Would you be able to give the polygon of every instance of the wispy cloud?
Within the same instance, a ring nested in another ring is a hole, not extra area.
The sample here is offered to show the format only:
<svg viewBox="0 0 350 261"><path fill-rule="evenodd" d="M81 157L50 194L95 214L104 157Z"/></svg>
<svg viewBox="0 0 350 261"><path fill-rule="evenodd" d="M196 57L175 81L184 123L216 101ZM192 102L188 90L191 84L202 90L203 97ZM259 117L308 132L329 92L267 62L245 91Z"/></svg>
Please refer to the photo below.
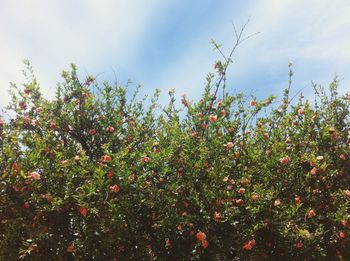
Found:
<svg viewBox="0 0 350 261"><path fill-rule="evenodd" d="M28 1L4 1L0 5L0 30L1 42L0 55L1 59L0 68L0 105L6 104L8 100L7 90L9 81L21 81L21 61L25 58L31 59L45 93L53 89L52 87L59 79L60 71L72 62L78 63L84 71L89 72L105 70L104 66L109 63L112 59L121 62L127 60L132 51L142 40L144 30L152 19L152 15L156 2L152 0L146 2L134 1L79 1L53 1L49 2L40 0Z"/></svg>
<svg viewBox="0 0 350 261"><path fill-rule="evenodd" d="M235 5L227 5L227 9L232 10L232 21L238 26L249 17L252 17L246 33L262 32L243 44L235 55L233 64L228 72L228 85L231 91L244 91L248 93L252 91L259 96L265 96L271 93L281 93L281 89L287 86L288 80L288 61L293 62L295 73L293 87L295 92L305 87L304 93L308 94L311 90L311 81L326 85L331 81L336 74L344 78L340 87L341 91L347 90L350 83L350 35L346 33L350 25L350 6L347 1L317 1L313 0L307 1L257 1L236 12ZM186 89L197 98L201 90L205 72L212 69L213 57L210 53L207 42L193 41L176 63L169 67L159 82L163 84L170 83L181 89ZM231 24L223 19L218 22L220 25L215 32L207 33L204 38L217 37L227 48L232 42L233 34Z"/></svg>
<svg viewBox="0 0 350 261"><path fill-rule="evenodd" d="M232 91L255 92L259 97L271 92L279 92L287 83L287 64L290 59L294 64L295 75L294 84L296 90L309 85L311 80L324 84L328 83L336 73L343 77L342 88L345 92L350 84L350 36L347 32L350 27L350 6L347 0L328 1L324 0L274 0L242 2L205 0L200 3L152 0L146 1L115 1L111 0L99 1L46 1L42 0L24 1L15 1L5 0L0 3L0 108L8 102L7 90L9 81L21 82L22 59L29 58L32 62L45 93L50 98L56 82L60 80L59 72L73 62L77 63L82 73L105 73L101 78L114 80L114 69L121 80L131 79L144 85L144 93L151 92L158 86L165 96L169 88L176 88L178 93L185 91L196 100L203 89L206 73L213 70L213 62L220 56L212 51L210 39L215 38L224 45L227 51L233 40L232 21L238 26L250 17L251 21L245 33L261 32L259 35L244 43L238 50L234 58L234 63L228 72L228 88Z"/></svg>

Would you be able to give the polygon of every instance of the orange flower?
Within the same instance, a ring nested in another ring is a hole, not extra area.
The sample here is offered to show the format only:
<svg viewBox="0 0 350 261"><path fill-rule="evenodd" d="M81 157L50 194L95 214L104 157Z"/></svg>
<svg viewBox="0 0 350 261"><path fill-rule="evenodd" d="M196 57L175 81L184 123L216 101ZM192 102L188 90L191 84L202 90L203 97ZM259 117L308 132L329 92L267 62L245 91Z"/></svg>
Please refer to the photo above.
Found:
<svg viewBox="0 0 350 261"><path fill-rule="evenodd" d="M197 233L196 236L199 241L202 241L206 239L206 234L200 231L200 232Z"/></svg>
<svg viewBox="0 0 350 261"><path fill-rule="evenodd" d="M248 250L248 251L252 249L252 245L248 242L249 243L245 243L243 247L243 249Z"/></svg>
<svg viewBox="0 0 350 261"><path fill-rule="evenodd" d="M67 247L67 252L72 253L75 249L74 243L70 243Z"/></svg>
<svg viewBox="0 0 350 261"><path fill-rule="evenodd" d="M315 167L313 167L310 172L312 175L316 175L317 173L317 168Z"/></svg>
<svg viewBox="0 0 350 261"><path fill-rule="evenodd" d="M150 158L146 156L145 156L141 158L141 160L143 163L147 163L150 162Z"/></svg>
<svg viewBox="0 0 350 261"><path fill-rule="evenodd" d="M212 123L216 122L217 118L217 115L210 115L209 117L209 121Z"/></svg>
<svg viewBox="0 0 350 261"><path fill-rule="evenodd" d="M281 158L280 162L284 165L288 164L290 161L290 157L288 156L284 156L286 157Z"/></svg>
<svg viewBox="0 0 350 261"><path fill-rule="evenodd" d="M81 214L82 215L85 217L86 217L88 213L88 209L84 207L80 207L79 210L79 211Z"/></svg>
<svg viewBox="0 0 350 261"><path fill-rule="evenodd" d="M112 160L112 159L109 155L105 155L101 157L101 161L104 163L106 163Z"/></svg>
<svg viewBox="0 0 350 261"><path fill-rule="evenodd" d="M20 171L20 167L19 164L15 163L13 163L12 168L14 171L19 172Z"/></svg>
<svg viewBox="0 0 350 261"><path fill-rule="evenodd" d="M257 102L255 100L251 100L250 102L250 106L256 106Z"/></svg>
<svg viewBox="0 0 350 261"><path fill-rule="evenodd" d="M114 172L113 171L109 171L107 174L107 179L112 180L114 176Z"/></svg>
<svg viewBox="0 0 350 261"><path fill-rule="evenodd" d="M295 196L295 202L297 205L301 204L301 199L298 195L296 198Z"/></svg>
<svg viewBox="0 0 350 261"><path fill-rule="evenodd" d="M247 250L251 250L252 248L256 243L255 239L253 239L248 242L244 244L243 249Z"/></svg>

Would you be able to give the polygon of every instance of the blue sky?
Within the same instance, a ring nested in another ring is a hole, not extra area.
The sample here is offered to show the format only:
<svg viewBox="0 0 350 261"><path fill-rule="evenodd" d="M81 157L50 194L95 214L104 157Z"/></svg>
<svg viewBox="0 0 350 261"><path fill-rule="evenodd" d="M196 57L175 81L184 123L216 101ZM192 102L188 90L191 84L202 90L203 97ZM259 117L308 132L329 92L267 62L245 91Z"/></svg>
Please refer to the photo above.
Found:
<svg viewBox="0 0 350 261"><path fill-rule="evenodd" d="M24 80L20 72L23 68L22 60L27 57L31 61L46 98L52 97L56 84L60 79L60 72L72 62L77 64L80 74L100 74L99 79L114 82L114 71L119 82L124 83L129 79L143 85L143 93L152 93L156 87L161 89L163 102L169 89L175 88L178 94L186 91L191 99L198 99L203 88L206 74L213 69L213 64L220 56L212 50L211 39L215 38L227 52L234 41L233 22L238 27L250 17L246 34L261 32L241 45L234 56L234 63L228 71L228 90L232 93L243 91L248 94L253 93L262 99L269 94L280 94L288 82L288 62L293 61L295 74L293 88L295 92L303 88L306 95L311 93L311 81L327 85L337 73L343 79L340 86L342 93L350 89L350 4L348 0L301 0L217 1L129 0L78 0L74 1L64 0L57 1L33 0L29 1L1 0L0 8L0 109L10 100L7 92L10 81L19 83Z"/></svg>

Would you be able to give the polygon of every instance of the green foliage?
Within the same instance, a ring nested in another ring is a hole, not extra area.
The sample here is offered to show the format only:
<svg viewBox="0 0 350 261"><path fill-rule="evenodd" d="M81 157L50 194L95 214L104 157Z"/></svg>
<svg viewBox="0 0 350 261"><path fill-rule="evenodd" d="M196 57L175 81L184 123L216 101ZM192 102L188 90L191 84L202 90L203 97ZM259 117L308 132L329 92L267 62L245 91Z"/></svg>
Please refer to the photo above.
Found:
<svg viewBox="0 0 350 261"><path fill-rule="evenodd" d="M174 91L170 91L170 103L163 108L158 103L159 90L152 99L150 106L144 107L144 100L137 101L137 92L128 100L126 87L105 83L101 86L89 75L84 82L79 81L75 65L62 74L64 81L58 85L56 96L52 101L44 100L29 63L27 61L26 83L19 87L12 83L12 101L8 108L15 115L8 121L1 120L0 151L1 181L0 190L0 260L141 260L337 260L350 259L349 229L350 214L350 141L349 96L341 96L337 93L338 79L331 82L328 94L322 87L315 86L315 102L311 103L302 97L292 104L289 95L290 88L286 89L282 102L275 101L275 95L260 101L253 99L249 102L243 94L231 95L224 93L220 98L217 90L224 81L219 80L219 85L211 84L215 77L224 77L228 62L216 62L217 75L209 74L207 86L201 100L195 103L183 95L181 108L175 107L176 97Z"/></svg>

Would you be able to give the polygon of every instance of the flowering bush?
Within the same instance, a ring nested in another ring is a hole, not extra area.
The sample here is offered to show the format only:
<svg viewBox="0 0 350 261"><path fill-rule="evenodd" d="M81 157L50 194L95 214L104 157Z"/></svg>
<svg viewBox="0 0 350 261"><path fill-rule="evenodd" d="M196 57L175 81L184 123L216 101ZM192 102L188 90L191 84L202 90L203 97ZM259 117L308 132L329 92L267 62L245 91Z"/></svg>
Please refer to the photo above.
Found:
<svg viewBox="0 0 350 261"><path fill-rule="evenodd" d="M201 101L191 102L184 93L181 98L182 108L175 106L176 95L171 90L169 104L162 108L157 102L158 90L147 107L143 100L137 100L137 92L129 98L126 87L104 83L101 88L91 75L83 82L78 79L76 67L72 65L71 70L63 72L64 81L58 86L54 100L44 100L29 63L26 83L21 86L12 85L11 120L0 119L0 159L1 173L0 196L0 260L7 260L127 260L350 260L350 152L350 123L349 115L350 97L337 94L337 78L330 85L328 94L322 87L315 86L315 101L312 103L300 96L299 100L292 103L287 88L280 103L273 95L263 100L251 99L242 94L232 95L225 93L219 98L218 90L224 80L227 65L223 61L215 64L216 74L210 74ZM215 75L220 78L215 83Z"/></svg>

